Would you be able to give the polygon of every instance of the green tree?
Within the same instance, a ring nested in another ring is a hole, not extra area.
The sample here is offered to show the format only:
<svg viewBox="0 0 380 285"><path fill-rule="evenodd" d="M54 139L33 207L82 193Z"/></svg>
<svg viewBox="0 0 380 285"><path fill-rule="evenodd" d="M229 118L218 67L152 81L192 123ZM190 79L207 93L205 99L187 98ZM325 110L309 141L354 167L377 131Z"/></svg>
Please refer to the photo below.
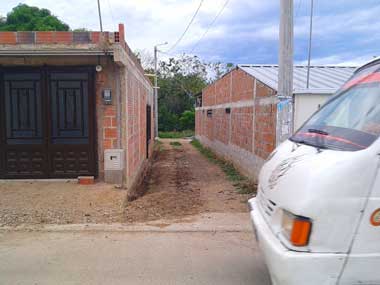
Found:
<svg viewBox="0 0 380 285"><path fill-rule="evenodd" d="M187 110L183 112L179 120L181 129L184 130L194 130L195 124L195 111L193 110Z"/></svg>
<svg viewBox="0 0 380 285"><path fill-rule="evenodd" d="M200 61L198 57L184 55L179 58L171 58L166 61L160 62L158 77L158 83L160 87L158 99L159 101L159 131L166 131L190 129L194 129L194 124L186 111L192 112L194 108L194 95L200 92L207 84L207 68L205 64ZM181 121L181 119L184 114L186 115Z"/></svg>
<svg viewBox="0 0 380 285"><path fill-rule="evenodd" d="M198 57L184 54L177 58L170 58L159 63L158 76L158 85L160 88L158 92L159 131L169 131L190 129L194 129L195 122L194 101L194 95L200 92L210 83L219 78L224 74L234 68L234 65L230 63L226 64L219 62L207 62L203 61ZM146 50L139 50L134 53L140 60L147 74L154 74L154 59L152 54ZM153 84L154 78L150 77Z"/></svg>
<svg viewBox="0 0 380 285"><path fill-rule="evenodd" d="M12 12L8 13L6 18L0 18L0 31L69 31L69 26L57 18L56 16L52 15L50 11L46 9L41 9L37 7L29 6L25 4L20 4L12 9Z"/></svg>

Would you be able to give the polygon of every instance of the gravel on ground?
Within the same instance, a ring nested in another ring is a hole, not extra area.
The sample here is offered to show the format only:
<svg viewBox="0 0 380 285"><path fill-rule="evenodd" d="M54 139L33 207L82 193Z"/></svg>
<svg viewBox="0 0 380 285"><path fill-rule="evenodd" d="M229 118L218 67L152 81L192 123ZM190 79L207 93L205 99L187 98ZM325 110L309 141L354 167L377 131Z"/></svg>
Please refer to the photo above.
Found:
<svg viewBox="0 0 380 285"><path fill-rule="evenodd" d="M0 226L8 226L50 224L110 223L122 222L124 201L126 196L126 191L118 189L111 185L107 185L103 183L99 183L92 185L80 185L75 182L67 180L66 182L62 181L33 181L27 182L5 181L0 182Z"/></svg>

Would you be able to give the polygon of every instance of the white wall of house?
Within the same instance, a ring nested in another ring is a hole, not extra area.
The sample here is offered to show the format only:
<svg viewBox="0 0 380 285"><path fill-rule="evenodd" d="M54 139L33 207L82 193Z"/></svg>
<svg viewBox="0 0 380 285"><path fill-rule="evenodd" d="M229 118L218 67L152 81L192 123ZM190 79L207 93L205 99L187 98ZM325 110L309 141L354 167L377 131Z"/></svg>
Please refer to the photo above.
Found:
<svg viewBox="0 0 380 285"><path fill-rule="evenodd" d="M333 94L295 94L294 97L295 106L294 107L294 131L298 130L308 118L324 104Z"/></svg>

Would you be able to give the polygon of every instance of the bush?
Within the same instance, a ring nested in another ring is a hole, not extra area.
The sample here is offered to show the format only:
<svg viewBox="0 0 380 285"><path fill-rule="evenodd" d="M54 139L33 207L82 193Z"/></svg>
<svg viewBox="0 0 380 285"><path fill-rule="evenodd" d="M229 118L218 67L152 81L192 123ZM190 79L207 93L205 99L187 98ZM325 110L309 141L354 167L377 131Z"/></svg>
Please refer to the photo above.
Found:
<svg viewBox="0 0 380 285"><path fill-rule="evenodd" d="M180 124L181 130L194 130L195 126L195 111L187 111L183 112L179 120Z"/></svg>

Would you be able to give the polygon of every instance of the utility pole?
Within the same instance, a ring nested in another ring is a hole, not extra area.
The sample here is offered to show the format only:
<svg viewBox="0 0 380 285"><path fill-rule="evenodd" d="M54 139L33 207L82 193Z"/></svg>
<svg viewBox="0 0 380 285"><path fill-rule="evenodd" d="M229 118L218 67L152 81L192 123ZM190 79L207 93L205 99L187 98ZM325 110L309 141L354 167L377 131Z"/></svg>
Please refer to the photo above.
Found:
<svg viewBox="0 0 380 285"><path fill-rule="evenodd" d="M99 19L100 27L100 31L103 32L103 28L102 21L101 13L100 0L97 0L98 8Z"/></svg>
<svg viewBox="0 0 380 285"><path fill-rule="evenodd" d="M158 83L158 46L166 45L169 43L165 42L154 46L154 75L155 73L154 80L154 102L155 122L155 138L158 138L158 88L159 90Z"/></svg>
<svg viewBox="0 0 380 285"><path fill-rule="evenodd" d="M310 70L311 54L312 38L313 20L313 14L314 0L311 0L311 4L310 19L310 24L309 39L308 56L308 60L307 77L307 84L306 88L308 89L309 88L310 76Z"/></svg>
<svg viewBox="0 0 380 285"><path fill-rule="evenodd" d="M158 51L157 45L155 46L154 47L154 65L155 70L154 71L155 75L154 80L154 99L155 117L155 138L158 138L158 53L157 55Z"/></svg>
<svg viewBox="0 0 380 285"><path fill-rule="evenodd" d="M276 141L277 145L288 138L293 133L293 57L293 43L294 39L293 24L293 0L280 0L280 18L279 41L279 61L278 84L278 98L279 100L277 108L277 120Z"/></svg>

